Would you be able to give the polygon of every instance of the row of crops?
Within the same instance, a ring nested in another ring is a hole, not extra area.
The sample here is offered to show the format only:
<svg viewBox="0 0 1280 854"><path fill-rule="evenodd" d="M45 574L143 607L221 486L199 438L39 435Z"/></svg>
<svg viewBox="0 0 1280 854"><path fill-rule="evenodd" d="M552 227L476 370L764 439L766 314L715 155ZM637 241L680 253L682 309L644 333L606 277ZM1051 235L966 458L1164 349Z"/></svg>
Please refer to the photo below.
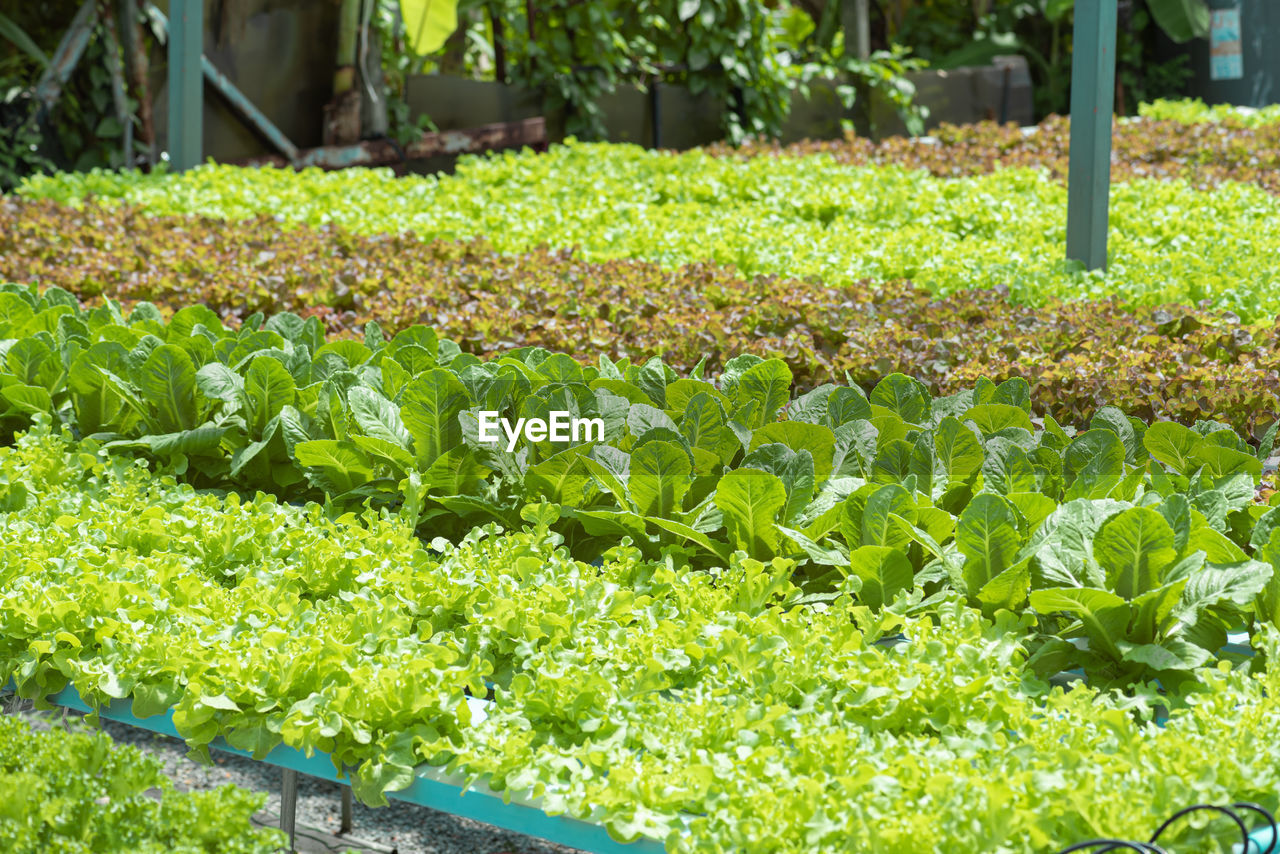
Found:
<svg viewBox="0 0 1280 854"><path fill-rule="evenodd" d="M483 238L502 253L547 246L576 247L587 261L637 257L668 266L704 261L732 265L742 273L818 278L832 286L906 279L936 294L1003 284L1018 303L1034 305L1052 298L1112 297L1143 304L1196 303L1205 298L1250 320L1275 317L1280 301L1272 285L1280 272L1273 248L1280 240L1275 196L1261 184L1224 180L1210 193L1197 191L1189 178L1131 178L1112 187L1109 273L1085 273L1063 260L1067 187L1040 168L998 169L941 180L925 170L888 165L868 170L834 157L717 156L702 150L674 154L623 145L571 143L542 154L529 152L465 159L453 175L397 178L390 170L346 170L328 173L212 166L175 176L98 173L34 178L18 191L23 195L79 204L85 196L127 202L153 213L195 214L238 220L263 214L298 225L337 225L362 236L409 233L423 239ZM1183 125L1168 122L1163 132L1177 136ZM1264 171L1241 166L1239 178Z"/></svg>
<svg viewBox="0 0 1280 854"><path fill-rule="evenodd" d="M1059 266L1062 189L1049 161L1025 170L992 128L874 149L661 153L585 145L466 161L455 177L397 179L381 172L304 173L207 167L179 176L54 176L0 202L0 291L0 681L35 699L72 687L91 705L126 699L139 718L166 712L198 756L217 739L261 757L278 745L328 753L370 805L409 785L425 763L605 826L619 839L654 838L673 851L1052 851L1097 836L1143 839L1178 805L1280 802L1280 725L1270 660L1280 645L1280 499L1276 499L1275 196L1245 171L1208 185L1169 166L1117 186L1116 259L1105 278ZM528 422L558 411L601 425L591 440L487 440L485 416ZM1198 819L1170 829L1171 851L1229 851L1238 830ZM928 146L955 149L960 177L942 178L917 159ZM1145 119L1120 129L1178 141L1184 125ZM1204 125L1244 146L1271 126ZM1124 299L1066 300L1114 290Z"/></svg>

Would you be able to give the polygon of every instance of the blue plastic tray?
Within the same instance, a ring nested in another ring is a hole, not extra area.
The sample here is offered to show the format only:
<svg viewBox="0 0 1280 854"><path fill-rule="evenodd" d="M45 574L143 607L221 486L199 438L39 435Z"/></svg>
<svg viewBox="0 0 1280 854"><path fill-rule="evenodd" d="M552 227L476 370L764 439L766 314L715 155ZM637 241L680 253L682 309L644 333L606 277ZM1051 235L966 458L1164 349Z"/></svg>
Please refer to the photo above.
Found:
<svg viewBox="0 0 1280 854"><path fill-rule="evenodd" d="M503 794L481 786L467 789L462 775L444 773L442 769L422 765L417 771L413 783L404 790L386 793L389 798L425 806L559 844L601 854L662 854L666 849L662 843L646 839L625 843L613 839L602 825L566 816L551 816L541 810L537 798L515 794L508 801ZM299 750L278 744L261 762L346 785L350 783L338 778L330 754L317 751L309 757ZM171 711L143 719L132 715L130 700L116 700L97 711L100 717L180 739ZM82 712L92 712L73 686L46 698L51 704ZM209 744L211 748L253 759L251 753L232 747L220 737ZM484 716L486 701L472 698L474 715Z"/></svg>
<svg viewBox="0 0 1280 854"><path fill-rule="evenodd" d="M552 842L599 854L662 854L666 849L662 843L646 839L624 844L612 838L602 825L565 816L549 816L540 809L537 798L514 795L507 801L502 794L483 787L467 789L463 777L428 766L418 768L414 782L404 790L386 793L387 797L432 808ZM333 762L328 753L316 752L310 757L291 747L278 744L261 762L346 785L336 774ZM170 711L141 720L132 714L130 700L115 700L97 711L100 717L180 739ZM93 711L71 686L47 698L51 704L87 713ZM1251 834L1249 851L1245 853L1237 843L1233 850L1242 854L1268 851L1273 841L1271 827L1262 827ZM210 743L210 748L253 759L251 753L230 746L220 737ZM490 701L469 697L474 720L485 717ZM1246 638L1233 635L1228 646L1234 652L1252 654ZM1280 854L1279 843L1272 854Z"/></svg>

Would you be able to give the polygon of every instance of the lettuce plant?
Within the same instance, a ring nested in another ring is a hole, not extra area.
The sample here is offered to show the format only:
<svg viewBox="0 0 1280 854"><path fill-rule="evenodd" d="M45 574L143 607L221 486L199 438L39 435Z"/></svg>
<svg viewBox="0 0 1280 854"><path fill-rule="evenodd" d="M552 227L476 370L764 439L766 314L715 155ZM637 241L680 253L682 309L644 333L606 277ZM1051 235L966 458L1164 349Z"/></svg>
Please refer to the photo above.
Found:
<svg viewBox="0 0 1280 854"><path fill-rule="evenodd" d="M44 854L51 851L88 854L271 854L279 850L284 837L277 830L252 826L250 818L267 797L228 785L206 792L178 792L166 776L161 762L131 746L114 744L106 734L63 729L56 725L39 729L17 716L0 715L0 832L4 835L6 851L16 854Z"/></svg>
<svg viewBox="0 0 1280 854"><path fill-rule="evenodd" d="M654 562L624 544L593 566L572 559L548 526L555 514L545 505L527 507L525 531L476 530L459 543L422 543L402 518L196 491L95 445L37 430L0 452L0 476L25 485L0 518L0 676L33 698L73 685L91 704L126 698L140 716L173 709L175 726L199 756L215 736L261 755L277 744L329 752L368 803L406 786L424 765L436 765L515 796L539 794L544 810L600 820L620 838L664 838L673 851L747 850L814 851L849 845L891 851L918 849L1044 852L1095 835L1142 836L1176 803L1254 800L1274 807L1280 723L1266 697L1277 690L1275 674L1251 665L1198 669L1194 701L1174 710L1163 728L1149 719L1155 693L1052 688L1025 667L1039 639L1039 616L998 610L989 619L955 592L910 615L919 591L884 609L847 594L805 605L787 559L756 560L739 554L716 572L689 571L672 553ZM1175 843L1190 851L1230 844L1231 827L1181 826ZM1276 632L1263 626L1255 634L1260 663L1275 656Z"/></svg>
<svg viewBox="0 0 1280 854"><path fill-rule="evenodd" d="M1066 186L1047 180L1040 169L1017 168L947 179L899 166L853 167L826 157L722 158L695 151L676 154L620 145L570 143L543 154L528 152L462 160L455 175L397 178L388 170L305 171L208 166L178 175L63 175L31 178L20 193L75 202L88 195L125 200L154 213L184 213L236 219L268 214L311 226L335 223L361 234L392 234L407 230L427 239L485 237L503 252L521 251L544 244L579 248L587 259L642 258L670 267L701 260L734 265L744 273L818 277L832 285L908 279L934 293L947 294L972 287L1006 286L1015 302L1034 305L1048 299L1117 296L1142 304L1213 302L1250 318L1274 317L1278 305L1269 284L1278 276L1273 247L1280 238L1276 198L1262 189L1229 181L1206 193L1181 182L1137 178L1112 186L1109 265L1106 274L1081 272L1064 262Z"/></svg>
<svg viewBox="0 0 1280 854"><path fill-rule="evenodd" d="M559 535L576 558L595 561L620 541L630 541L651 561L667 555L711 572L729 566L736 557L789 566L798 604L831 601L845 594L878 609L918 594L926 604L957 593L987 614L1032 609L1048 618L1052 636L1034 661L1043 674L1082 668L1093 679L1123 686L1157 678L1172 686L1224 647L1227 631L1273 617L1272 573L1257 488L1274 446L1275 424L1255 447L1218 422L1148 424L1105 406L1081 432L1033 414L1028 382L980 380L970 389L935 399L920 381L894 373L866 393L856 385L825 384L795 396L786 363L747 354L730 359L718 376L678 376L657 357L640 364L602 358L593 366L532 347L482 361L426 327L409 327L388 339L372 324L363 340L325 340L317 320L282 314L228 329L205 307L185 307L164 323L152 305L138 305L127 318L115 303L84 311L63 291L0 293L8 318L2 394L14 429L49 418L123 456L143 456L195 485L267 491L289 501L320 499L340 509L368 505L392 512L425 535L458 541L479 524L518 529L533 512ZM485 442L479 428L481 415L545 420L555 412L591 419L603 429L589 441Z"/></svg>

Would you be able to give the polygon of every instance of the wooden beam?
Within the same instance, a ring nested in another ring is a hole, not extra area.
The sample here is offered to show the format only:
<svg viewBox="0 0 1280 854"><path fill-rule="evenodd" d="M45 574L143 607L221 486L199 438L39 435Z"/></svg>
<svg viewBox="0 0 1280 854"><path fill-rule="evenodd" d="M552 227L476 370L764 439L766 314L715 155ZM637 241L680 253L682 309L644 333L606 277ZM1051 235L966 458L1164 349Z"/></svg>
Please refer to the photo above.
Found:
<svg viewBox="0 0 1280 854"><path fill-rule="evenodd" d="M492 124L464 130L426 132L403 147L388 139L369 140L347 146L329 146L300 150L292 161L283 157L271 155L246 158L229 162L246 166L291 166L302 168L313 166L326 169L397 164L408 160L526 146L542 145L547 142L545 120L542 116L517 121Z"/></svg>

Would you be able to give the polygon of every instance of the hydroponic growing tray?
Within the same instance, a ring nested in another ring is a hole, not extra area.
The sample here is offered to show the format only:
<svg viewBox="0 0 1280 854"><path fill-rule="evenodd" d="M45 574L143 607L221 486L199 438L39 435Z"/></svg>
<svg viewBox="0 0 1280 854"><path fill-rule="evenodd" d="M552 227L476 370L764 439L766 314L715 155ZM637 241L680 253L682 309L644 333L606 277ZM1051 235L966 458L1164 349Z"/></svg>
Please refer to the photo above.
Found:
<svg viewBox="0 0 1280 854"><path fill-rule="evenodd" d="M411 785L403 790L386 792L386 797L431 808L551 842L600 854L660 854L666 850L662 843L645 839L626 844L613 839L603 825L566 816L551 816L541 810L537 798L513 795L507 800L502 793L483 787L468 787L463 775L446 773L440 768L420 766ZM281 744L272 749L261 762L345 785L350 784L339 778L329 754L318 751L309 756L294 748ZM131 713L131 701L122 698L98 710L100 717L159 734L182 739L174 723L172 711L140 719ZM94 711L71 686L45 699L54 705L85 713ZM220 737L209 744L210 748L253 759L252 754L231 746ZM488 701L470 697L473 716L481 720L487 713ZM6 688L11 691L15 686L11 683Z"/></svg>
<svg viewBox="0 0 1280 854"><path fill-rule="evenodd" d="M566 816L551 816L540 810L538 798L516 794L509 797L486 787L468 787L465 776L424 765L416 769L414 782L404 790L385 792L387 797L445 812L548 841L598 854L664 854L666 849L663 843L648 839L625 843L613 839L602 825ZM294 748L281 744L272 749L260 762L344 785L350 785L338 777L329 754L318 750L310 756ZM141 719L131 713L131 700L119 699L98 710L100 717L148 731L181 739L173 720L173 711ZM85 713L93 711L73 686L45 698L50 704ZM1250 833L1249 852L1237 844L1233 849L1242 854L1274 850L1273 827L1265 826ZM252 753L230 746L219 736L209 744L210 748L252 759ZM473 697L468 699L474 719L481 720L487 715L490 701ZM14 691L14 683L10 682L4 690Z"/></svg>

